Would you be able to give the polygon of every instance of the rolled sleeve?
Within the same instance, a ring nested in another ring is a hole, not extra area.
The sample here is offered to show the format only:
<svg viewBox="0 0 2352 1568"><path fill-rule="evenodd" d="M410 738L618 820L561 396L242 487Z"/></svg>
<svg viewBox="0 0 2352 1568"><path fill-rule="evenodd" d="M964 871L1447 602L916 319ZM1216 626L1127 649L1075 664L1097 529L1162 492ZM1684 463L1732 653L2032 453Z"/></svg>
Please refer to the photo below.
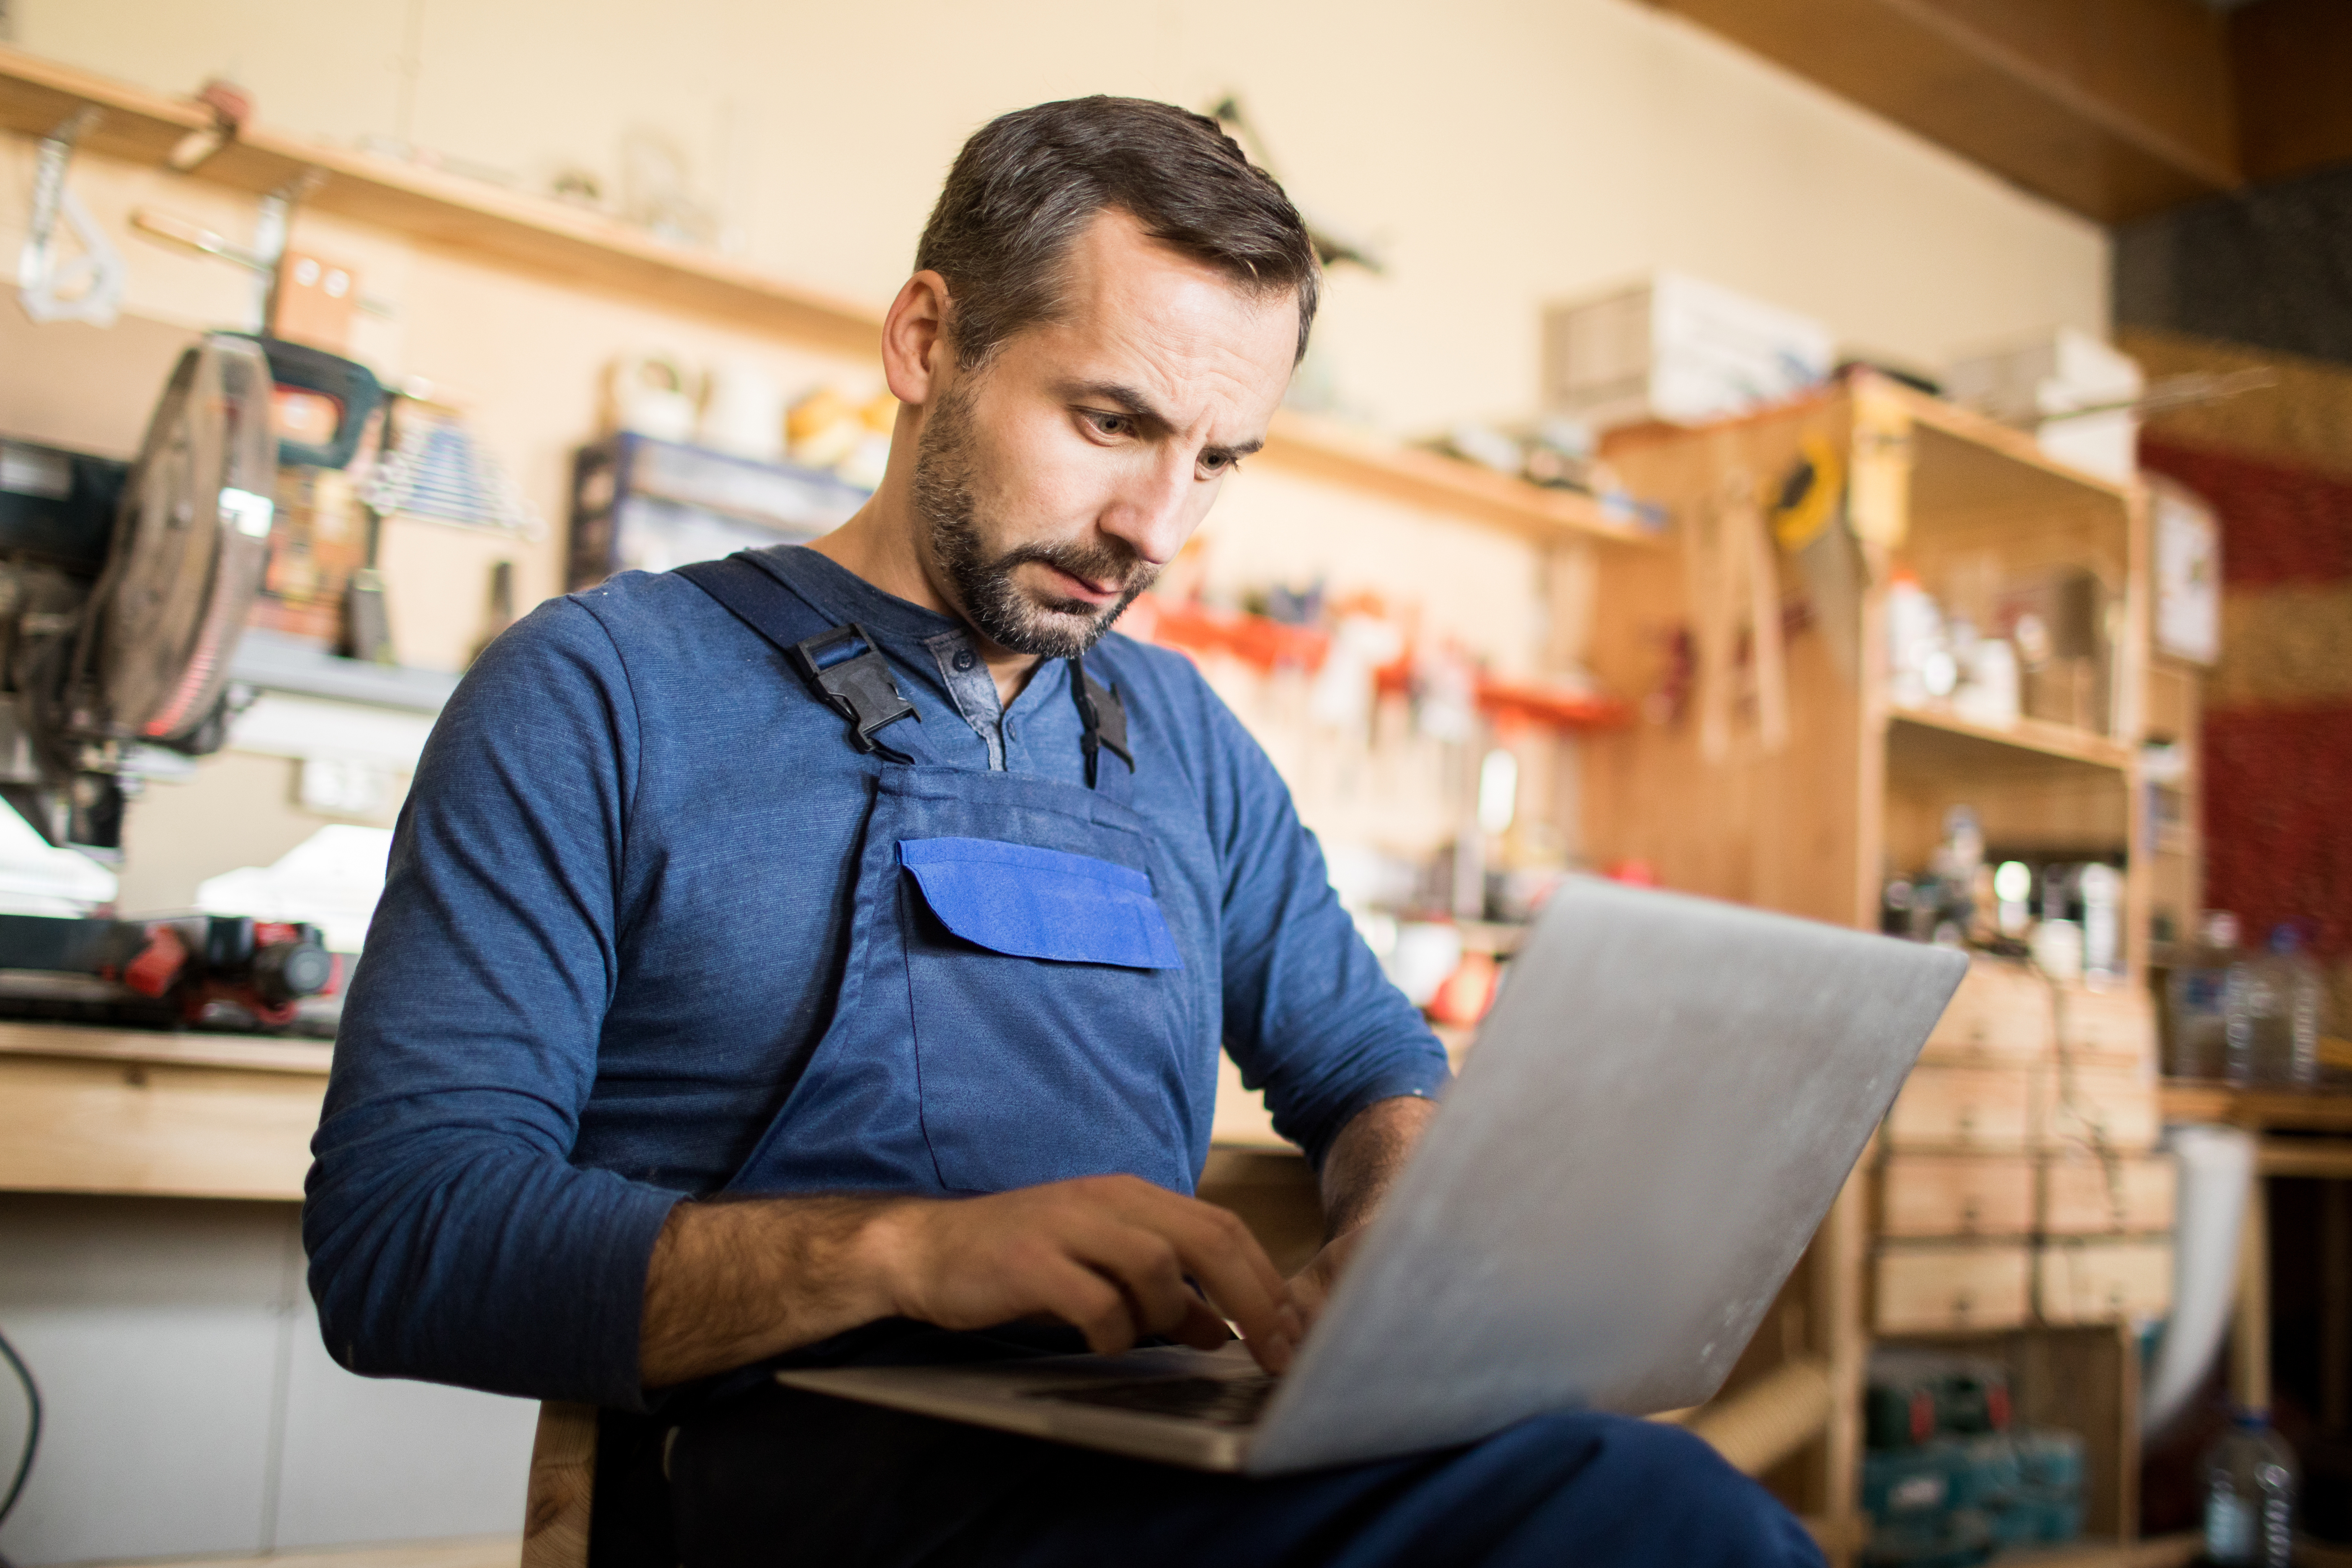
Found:
<svg viewBox="0 0 2352 1568"><path fill-rule="evenodd" d="M1380 1099L1437 1096L1451 1079L1445 1053L1418 1012L1388 979L1334 892L1318 843L1298 818L1288 790L1263 751L1213 696L1208 722L1221 764L1212 791L1211 810L1226 870L1223 911L1224 1041L1248 1088L1265 1089L1276 1131L1301 1146L1319 1167L1331 1142L1356 1114Z"/></svg>

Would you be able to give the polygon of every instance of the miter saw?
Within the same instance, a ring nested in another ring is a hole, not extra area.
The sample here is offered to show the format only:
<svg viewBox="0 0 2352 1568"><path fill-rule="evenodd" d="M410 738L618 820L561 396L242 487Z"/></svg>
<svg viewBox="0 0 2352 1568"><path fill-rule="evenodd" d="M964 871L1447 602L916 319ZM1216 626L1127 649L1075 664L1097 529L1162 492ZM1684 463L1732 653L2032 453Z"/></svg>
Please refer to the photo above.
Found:
<svg viewBox="0 0 2352 1568"><path fill-rule="evenodd" d="M194 759L222 748L231 715L230 662L268 567L280 448L273 411L274 362L333 357L237 333L209 333L182 355L152 416L141 452L131 465L15 442L0 444L0 794L51 844L119 860L124 803L151 776L184 777ZM233 1000L264 1022L284 1022L299 998L329 989L334 966L313 927L208 916L152 921L0 916L0 1012L142 1022L191 1021L215 1000Z"/></svg>

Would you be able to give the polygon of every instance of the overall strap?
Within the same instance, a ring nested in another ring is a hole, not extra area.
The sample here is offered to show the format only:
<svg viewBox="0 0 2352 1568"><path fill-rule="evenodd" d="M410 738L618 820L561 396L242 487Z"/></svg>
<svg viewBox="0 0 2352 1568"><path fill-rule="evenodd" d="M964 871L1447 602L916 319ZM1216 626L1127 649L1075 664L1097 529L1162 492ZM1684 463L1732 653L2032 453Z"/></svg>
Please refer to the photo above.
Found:
<svg viewBox="0 0 2352 1568"><path fill-rule="evenodd" d="M1117 799L1124 800L1136 766L1129 742L1124 705L1115 688L1101 684L1087 670L1082 656L1068 659L1071 692L1081 720L1086 777L1088 787L1100 790ZM1123 772L1114 769L1107 778L1101 773L1100 754L1108 750L1126 764Z"/></svg>
<svg viewBox="0 0 2352 1568"><path fill-rule="evenodd" d="M859 625L834 626L747 550L719 561L698 562L677 568L677 574L694 584L782 653L819 699L849 721L849 741L861 752L877 753L894 763L911 763L916 758L876 739L877 732L902 719L920 720L919 713L898 689L887 661L874 640Z"/></svg>

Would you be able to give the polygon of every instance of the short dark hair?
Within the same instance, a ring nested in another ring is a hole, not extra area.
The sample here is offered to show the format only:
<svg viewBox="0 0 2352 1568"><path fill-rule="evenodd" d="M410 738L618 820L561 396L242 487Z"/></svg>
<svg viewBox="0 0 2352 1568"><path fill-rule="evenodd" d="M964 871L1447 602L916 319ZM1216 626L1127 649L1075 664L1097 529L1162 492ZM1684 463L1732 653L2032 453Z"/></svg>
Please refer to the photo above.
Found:
<svg viewBox="0 0 2352 1568"><path fill-rule="evenodd" d="M1303 357L1318 299L1318 265L1307 227L1279 185L1209 118L1153 100L1097 96L1041 104L1001 116L970 137L958 155L920 239L915 266L940 273L950 293L949 330L962 368L980 367L1013 333L1056 313L1067 247L1099 212L1113 208L1132 216L1149 236L1222 270L1255 294L1295 292L1299 314L1296 359Z"/></svg>

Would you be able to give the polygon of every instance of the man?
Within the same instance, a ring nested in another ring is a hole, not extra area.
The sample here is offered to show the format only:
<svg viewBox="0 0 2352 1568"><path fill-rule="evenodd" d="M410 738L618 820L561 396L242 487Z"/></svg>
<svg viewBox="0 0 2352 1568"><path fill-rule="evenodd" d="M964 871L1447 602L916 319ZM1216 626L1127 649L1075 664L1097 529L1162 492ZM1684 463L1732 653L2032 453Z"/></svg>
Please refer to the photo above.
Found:
<svg viewBox="0 0 2352 1568"><path fill-rule="evenodd" d="M884 368L901 405L886 482L856 518L813 546L606 584L542 606L485 654L446 711L419 769L341 1036L304 1221L325 1337L347 1367L602 1405L593 1555L599 1562L1041 1562L1811 1561L1787 1513L1681 1432L1589 1415L1535 1421L1470 1449L1277 1481L1203 1476L782 1390L763 1373L777 1363L964 1358L1243 1336L1267 1369L1281 1370L1446 1081L1444 1054L1356 937L1271 765L1183 660L1105 634L1200 522L1226 474L1261 443L1311 325L1318 278L1305 228L1281 192L1207 121L1160 104L1094 98L1009 114L977 133L957 161L884 330ZM1190 1196L1207 1148L1221 1045L1318 1164L1333 1241L1298 1280L1285 1281L1234 1218Z"/></svg>

